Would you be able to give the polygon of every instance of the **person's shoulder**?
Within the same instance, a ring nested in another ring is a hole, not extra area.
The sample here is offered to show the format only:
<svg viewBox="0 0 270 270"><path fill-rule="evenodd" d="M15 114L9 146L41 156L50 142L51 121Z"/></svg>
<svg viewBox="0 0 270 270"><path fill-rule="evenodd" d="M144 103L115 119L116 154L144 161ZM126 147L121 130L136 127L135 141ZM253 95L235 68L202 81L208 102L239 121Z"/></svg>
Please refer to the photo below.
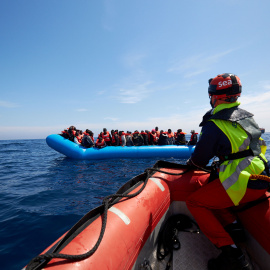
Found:
<svg viewBox="0 0 270 270"><path fill-rule="evenodd" d="M202 130L205 134L205 132L210 133L215 133L220 131L220 128L216 125L214 121L206 121L202 128Z"/></svg>
<svg viewBox="0 0 270 270"><path fill-rule="evenodd" d="M202 122L198 125L201 127L205 125L211 117L212 115L212 109L211 109L205 113L202 119Z"/></svg>

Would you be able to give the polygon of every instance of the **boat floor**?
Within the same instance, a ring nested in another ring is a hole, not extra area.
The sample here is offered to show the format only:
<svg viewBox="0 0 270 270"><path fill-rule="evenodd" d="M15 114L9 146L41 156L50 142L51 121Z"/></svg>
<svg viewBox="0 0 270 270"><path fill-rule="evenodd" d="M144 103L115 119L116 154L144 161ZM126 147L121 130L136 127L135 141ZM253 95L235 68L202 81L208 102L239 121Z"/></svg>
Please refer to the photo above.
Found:
<svg viewBox="0 0 270 270"><path fill-rule="evenodd" d="M207 263L209 259L217 257L221 251L214 246L201 231L199 234L185 232L178 232L178 238L181 244L181 248L173 252L172 264L170 269L175 270L207 270ZM169 255L162 261L158 261L156 257L156 251L154 251L149 259L149 263L151 266L152 270L165 270L168 261L170 256ZM254 270L262 270L253 260L252 263ZM250 260L250 256L246 253L245 245L241 245L242 250ZM144 269L150 269L149 267Z"/></svg>

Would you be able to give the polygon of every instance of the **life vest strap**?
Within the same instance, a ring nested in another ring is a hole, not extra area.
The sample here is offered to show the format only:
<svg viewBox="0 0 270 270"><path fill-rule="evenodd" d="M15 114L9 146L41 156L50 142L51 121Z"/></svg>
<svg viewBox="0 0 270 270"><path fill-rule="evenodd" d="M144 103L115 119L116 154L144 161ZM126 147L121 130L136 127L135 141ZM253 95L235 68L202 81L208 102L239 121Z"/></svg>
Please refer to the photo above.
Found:
<svg viewBox="0 0 270 270"><path fill-rule="evenodd" d="M270 176L270 172L269 167L268 161L267 163L260 155L258 156L263 162L265 167L265 171L267 176Z"/></svg>
<svg viewBox="0 0 270 270"><path fill-rule="evenodd" d="M254 156L254 155L251 149L246 150L235 153L229 154L230 155L222 156L220 157L221 161L232 160L243 158L249 156Z"/></svg>

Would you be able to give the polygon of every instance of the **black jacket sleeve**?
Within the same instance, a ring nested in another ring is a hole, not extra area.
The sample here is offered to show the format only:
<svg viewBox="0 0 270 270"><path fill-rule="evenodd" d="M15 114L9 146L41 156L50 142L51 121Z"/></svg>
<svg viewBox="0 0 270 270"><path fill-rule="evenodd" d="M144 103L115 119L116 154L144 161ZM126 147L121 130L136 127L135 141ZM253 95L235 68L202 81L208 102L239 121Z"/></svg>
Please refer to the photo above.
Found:
<svg viewBox="0 0 270 270"><path fill-rule="evenodd" d="M212 158L216 156L227 155L231 153L231 144L229 140L225 134L217 127L215 123L211 121L207 121L204 125L202 129L202 134L201 132L200 138L191 157L191 161L196 165L200 167L206 166Z"/></svg>

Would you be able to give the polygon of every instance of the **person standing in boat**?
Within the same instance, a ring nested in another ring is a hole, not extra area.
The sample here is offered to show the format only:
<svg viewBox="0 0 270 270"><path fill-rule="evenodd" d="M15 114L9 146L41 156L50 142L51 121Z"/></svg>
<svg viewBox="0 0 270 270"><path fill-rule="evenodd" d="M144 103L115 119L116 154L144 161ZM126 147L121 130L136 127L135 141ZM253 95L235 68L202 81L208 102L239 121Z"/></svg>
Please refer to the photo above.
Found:
<svg viewBox="0 0 270 270"><path fill-rule="evenodd" d="M194 151L187 163L189 166L202 168L206 166L213 157L218 157L219 159L217 170L219 173L204 186L193 193L187 198L186 203L188 208L203 232L215 246L221 249L221 255L208 261L208 270L240 269L251 270L253 268L237 245L239 240L243 240L242 235L235 232L241 228L236 218L229 210L229 208L252 201L265 196L265 192L269 187L269 182L261 180L256 180L250 175L269 175L269 170L265 156L266 146L264 141L260 138L261 134L259 127L253 118L253 114L239 108L240 102L236 101L241 94L242 90L242 85L239 77L233 74L225 73L209 80L209 86L208 91L212 108L203 116L203 120L200 125L202 128L202 133Z"/></svg>
<svg viewBox="0 0 270 270"><path fill-rule="evenodd" d="M159 128L157 127L155 127L156 138L157 136L159 139L160 133Z"/></svg>

